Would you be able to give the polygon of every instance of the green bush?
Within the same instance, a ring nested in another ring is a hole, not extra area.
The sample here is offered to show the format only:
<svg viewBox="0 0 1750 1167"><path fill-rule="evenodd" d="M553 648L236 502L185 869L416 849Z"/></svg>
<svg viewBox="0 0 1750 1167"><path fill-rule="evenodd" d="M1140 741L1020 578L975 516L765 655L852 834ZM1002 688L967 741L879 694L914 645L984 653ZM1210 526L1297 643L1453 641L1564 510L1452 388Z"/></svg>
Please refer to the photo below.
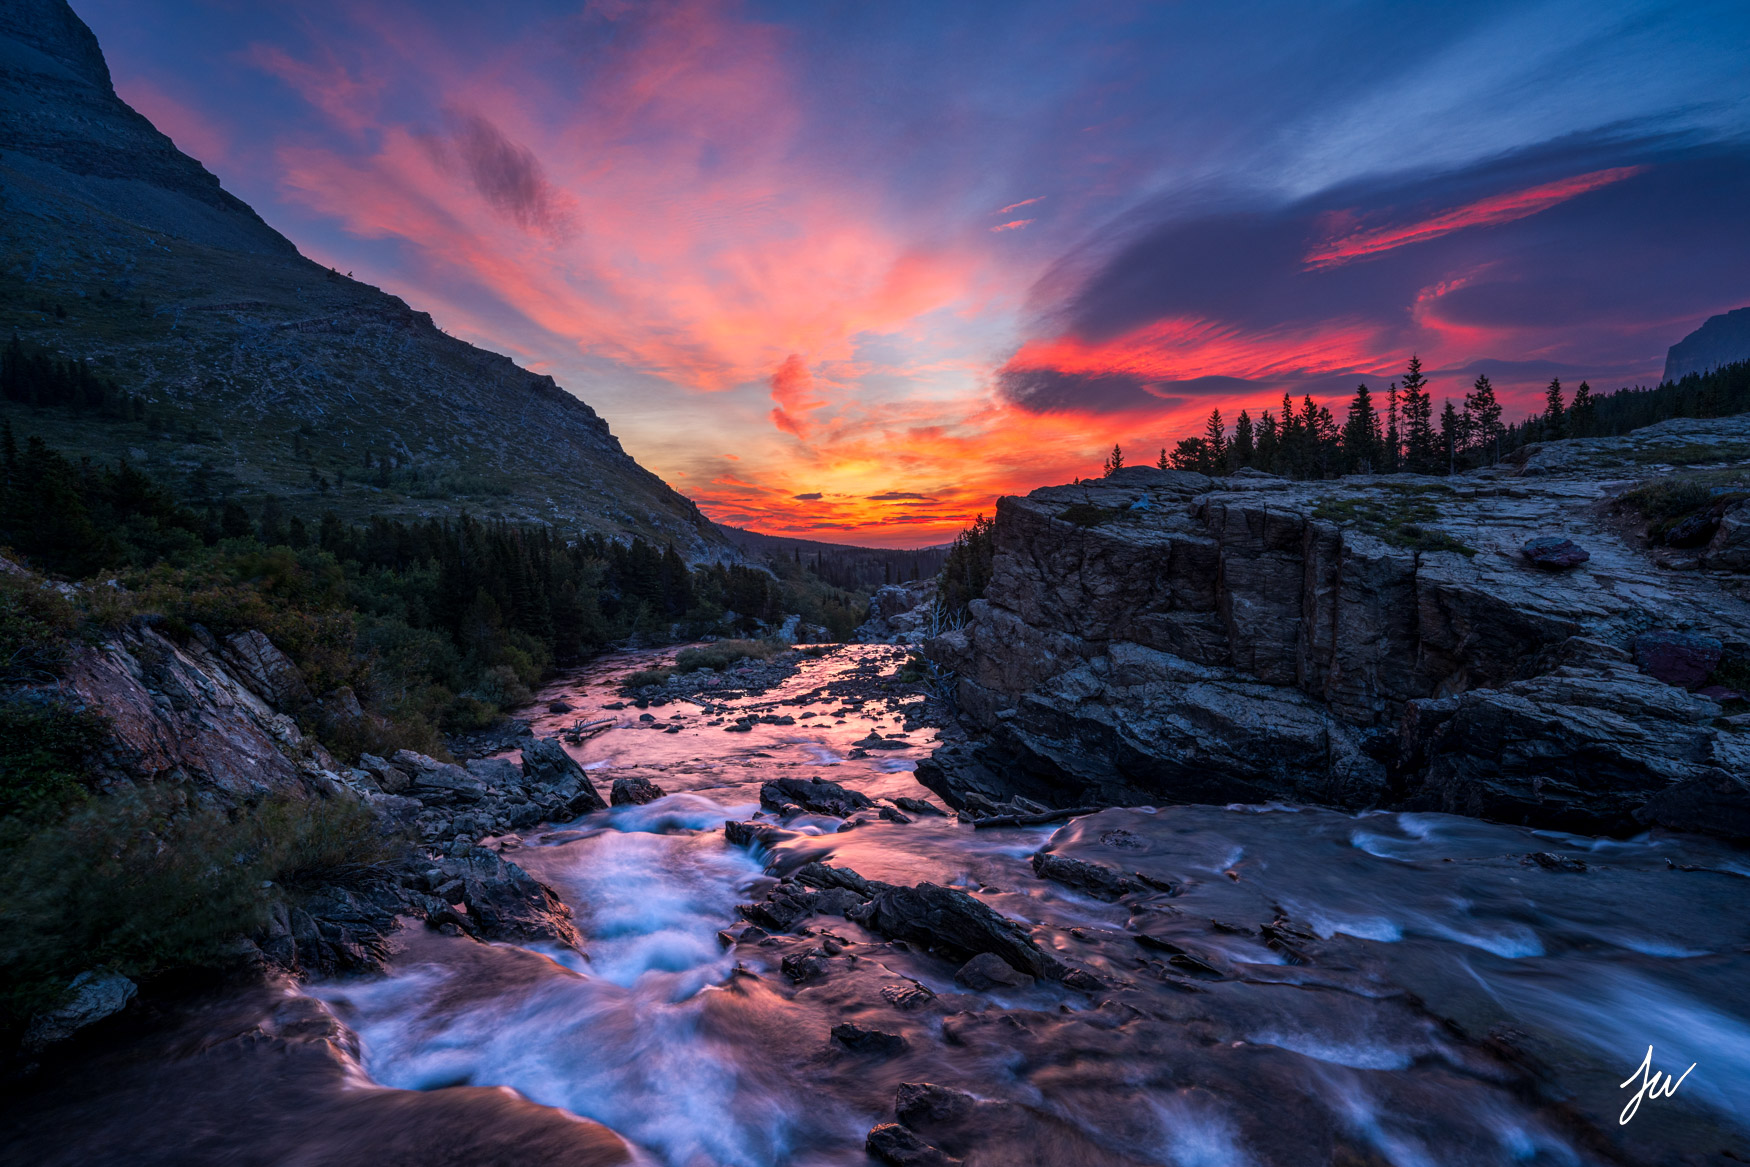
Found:
<svg viewBox="0 0 1750 1167"><path fill-rule="evenodd" d="M681 673L689 673L708 668L721 671L747 659L766 660L777 654L783 646L770 642L740 639L730 639L684 649L677 654L674 668Z"/></svg>
<svg viewBox="0 0 1750 1167"><path fill-rule="evenodd" d="M28 692L0 696L0 817L18 815L36 819L47 809L57 809L84 796L83 778L88 768L88 758L103 745L108 733L103 719L95 713L75 710L65 702L51 696Z"/></svg>
<svg viewBox="0 0 1750 1167"><path fill-rule="evenodd" d="M233 810L211 805L183 787L162 787L90 799L51 825L33 830L15 817L0 824L0 972L0 1014L14 1024L55 1001L69 979L84 969L105 968L137 979L172 969L214 966L226 962L238 939L261 928L275 899L358 865L382 862L404 854L406 841L384 835L366 806L346 800L271 798Z"/></svg>
<svg viewBox="0 0 1750 1167"><path fill-rule="evenodd" d="M622 687L629 689L640 688L651 685L664 684L671 676L675 675L675 670L668 668L653 668L636 671L626 675L621 680Z"/></svg>
<svg viewBox="0 0 1750 1167"><path fill-rule="evenodd" d="M70 602L56 590L46 587L37 578L0 573L0 684L31 684L53 680L65 663L74 633L79 623L79 614Z"/></svg>

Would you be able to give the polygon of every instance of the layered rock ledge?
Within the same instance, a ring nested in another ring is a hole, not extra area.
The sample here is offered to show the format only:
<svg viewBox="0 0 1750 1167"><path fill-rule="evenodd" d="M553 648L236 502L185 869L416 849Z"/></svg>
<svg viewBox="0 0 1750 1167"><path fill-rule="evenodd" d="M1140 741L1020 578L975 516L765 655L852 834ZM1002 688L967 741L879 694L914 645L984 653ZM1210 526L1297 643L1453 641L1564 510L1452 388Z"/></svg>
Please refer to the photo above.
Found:
<svg viewBox="0 0 1750 1167"><path fill-rule="evenodd" d="M994 577L965 628L929 640L926 654L956 674L960 712L975 741L943 747L919 776L956 806L1022 798L1058 805L1289 800L1358 809L1389 804L1576 830L1618 832L1650 824L1750 837L1750 727L1729 694L1701 684L1693 659L1675 672L1660 662L1696 643L1727 664L1750 657L1750 608L1736 592L1741 579L1712 545L1687 558L1654 553L1616 503L1628 488L1703 455L1722 473L1750 465L1750 417L1666 422L1621 438L1550 443L1520 452L1520 463L1448 478L1397 475L1298 483L1248 471L1226 479L1136 466L1106 478L1001 499L996 510ZM1568 567L1537 563L1525 544L1546 537L1570 541L1588 557ZM1730 540L1737 528L1728 509L1713 540Z"/></svg>

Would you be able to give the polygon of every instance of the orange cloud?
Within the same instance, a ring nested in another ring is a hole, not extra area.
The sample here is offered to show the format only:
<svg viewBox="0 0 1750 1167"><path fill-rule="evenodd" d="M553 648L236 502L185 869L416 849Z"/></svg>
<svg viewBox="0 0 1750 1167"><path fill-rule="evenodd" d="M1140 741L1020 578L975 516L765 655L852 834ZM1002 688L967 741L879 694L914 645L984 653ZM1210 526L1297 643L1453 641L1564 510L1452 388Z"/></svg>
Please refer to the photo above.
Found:
<svg viewBox="0 0 1750 1167"><path fill-rule="evenodd" d="M1034 219L1022 219L1012 221L991 227L990 232L997 233L1020 229L1034 222Z"/></svg>
<svg viewBox="0 0 1750 1167"><path fill-rule="evenodd" d="M996 214L1006 214L1023 207L1036 204L1044 200L1045 196L1038 196L1013 203L999 209Z"/></svg>
<svg viewBox="0 0 1750 1167"><path fill-rule="evenodd" d="M1304 259L1308 269L1333 266L1406 245L1430 240L1468 228L1503 224L1534 215L1577 196L1641 173L1646 167L1630 166L1606 169L1551 182L1520 191L1491 196L1413 224L1353 231L1334 237L1310 251Z"/></svg>
<svg viewBox="0 0 1750 1167"><path fill-rule="evenodd" d="M1385 348L1376 325L1360 320L1320 322L1316 324L1247 331L1230 324L1194 318L1169 318L1151 323L1112 340L1093 342L1070 336L1026 343L1009 362L1008 369L1046 369L1091 376L1123 374L1145 383L1187 381L1203 377L1220 376L1260 380L1376 366Z"/></svg>

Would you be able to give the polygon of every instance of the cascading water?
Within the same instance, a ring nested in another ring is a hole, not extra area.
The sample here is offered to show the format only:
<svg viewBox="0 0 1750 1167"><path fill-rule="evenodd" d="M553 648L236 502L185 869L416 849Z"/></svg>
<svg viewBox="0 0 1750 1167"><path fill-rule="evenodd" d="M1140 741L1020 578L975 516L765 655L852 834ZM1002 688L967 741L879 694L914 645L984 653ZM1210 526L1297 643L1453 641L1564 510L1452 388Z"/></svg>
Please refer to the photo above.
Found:
<svg viewBox="0 0 1750 1167"><path fill-rule="evenodd" d="M927 796L910 772L934 735L914 732L905 748L855 756L854 740L902 719L885 705L840 707L818 695L827 682L879 660L878 650L844 649L807 665L777 691L713 704L713 713L804 699L830 715L733 734L701 712L636 721L571 749L603 787L629 765L658 778L668 796L526 835L509 855L575 908L588 957L408 931L391 976L313 986L360 1038L364 1071L393 1087L508 1086L534 1101L602 1122L662 1166L865 1164L868 1129L892 1119L899 1086L929 1081L974 1095L975 1118L932 1135L943 1148L976 1163L1115 1164L1366 1163L1427 1164L1682 1162L1750 1152L1750 913L1744 906L1750 866L1734 851L1693 838L1585 839L1431 814L1346 814L1288 806L1121 809L1041 827L975 830L947 815L912 815L909 822L792 814L772 848L730 846L723 822L759 818L759 785L774 778L821 775L879 800ZM1048 982L976 992L954 982L955 964L828 914L806 919L792 935L748 931L736 912L810 859L890 884L952 886L1030 929L1045 952L1100 979L1097 991ZM1037 876L1029 860L1040 849L1151 881L1116 902ZM1645 1102L1630 1126L1616 1120L1631 1091L1618 1088L1651 1044L1659 1070L1698 1066L1675 1096ZM643 661L620 658L554 688L586 717L609 698L602 683ZM871 1053L829 1036L844 1021L904 1040ZM814 953L829 971L794 984L783 957Z"/></svg>

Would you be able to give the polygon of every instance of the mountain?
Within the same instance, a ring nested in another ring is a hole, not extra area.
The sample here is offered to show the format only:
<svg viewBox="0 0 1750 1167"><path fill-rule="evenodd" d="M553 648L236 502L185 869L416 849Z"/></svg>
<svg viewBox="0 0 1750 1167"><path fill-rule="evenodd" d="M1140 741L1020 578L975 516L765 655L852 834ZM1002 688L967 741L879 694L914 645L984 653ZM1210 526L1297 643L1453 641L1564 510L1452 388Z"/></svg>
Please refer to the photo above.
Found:
<svg viewBox="0 0 1750 1167"><path fill-rule="evenodd" d="M879 587L886 584L935 577L945 561L950 544L910 549L891 549L836 544L784 536L776 536L721 524L717 528L733 544L753 560L787 559L795 563L813 566L819 576L835 586L850 589Z"/></svg>
<svg viewBox="0 0 1750 1167"><path fill-rule="evenodd" d="M1750 306L1711 317L1698 328L1669 349L1663 376L1664 381L1676 381L1690 373L1701 373L1730 364L1750 359Z"/></svg>
<svg viewBox="0 0 1750 1167"><path fill-rule="evenodd" d="M692 503L629 457L595 411L552 381L446 334L400 299L315 264L115 94L98 40L63 0L8 0L0 9L0 337L19 336L27 351L75 361L145 404L110 416L17 400L0 401L0 413L19 434L107 461L124 457L197 499L259 506L272 494L290 511L411 516L475 513L671 543L691 561L736 559L739 553Z"/></svg>

